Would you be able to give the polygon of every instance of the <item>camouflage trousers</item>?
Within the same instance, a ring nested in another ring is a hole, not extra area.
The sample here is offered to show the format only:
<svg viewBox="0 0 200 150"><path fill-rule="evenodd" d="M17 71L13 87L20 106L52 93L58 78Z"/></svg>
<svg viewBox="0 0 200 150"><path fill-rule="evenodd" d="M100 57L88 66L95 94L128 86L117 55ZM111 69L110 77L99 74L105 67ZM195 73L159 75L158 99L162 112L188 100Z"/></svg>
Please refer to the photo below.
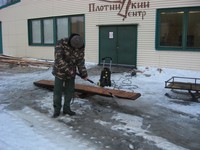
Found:
<svg viewBox="0 0 200 150"><path fill-rule="evenodd" d="M62 80L56 77L55 78L54 85L53 102L54 112L59 113L60 113L60 111L62 107L62 95L64 95L64 99L63 110L64 111L70 110L70 104L74 94L75 79L74 78L65 80Z"/></svg>

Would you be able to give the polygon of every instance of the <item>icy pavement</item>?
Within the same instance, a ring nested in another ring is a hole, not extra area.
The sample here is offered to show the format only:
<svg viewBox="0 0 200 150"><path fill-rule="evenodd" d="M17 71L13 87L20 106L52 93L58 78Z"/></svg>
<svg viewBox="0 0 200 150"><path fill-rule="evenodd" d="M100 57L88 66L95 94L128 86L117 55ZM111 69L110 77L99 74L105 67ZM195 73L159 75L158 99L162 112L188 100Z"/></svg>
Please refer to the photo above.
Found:
<svg viewBox="0 0 200 150"><path fill-rule="evenodd" d="M3 150L36 150L34 149L41 150L78 150L82 149L93 150L97 150L98 148L86 141L80 138L76 134L73 130L62 123L57 121L49 116L43 114L28 107L27 107L22 110L12 111L7 111L0 108L0 149Z"/></svg>
<svg viewBox="0 0 200 150"><path fill-rule="evenodd" d="M78 114L74 117L62 116L57 119L50 118L53 112L52 103L53 92L33 86L34 81L45 79L50 80L54 79L51 73L51 69L48 70L16 67L12 68L0 68L0 150L23 150L28 149L32 150L39 149L43 150L50 149L73 150L92 149L99 150L103 149L118 150L183 150L199 150L200 144L200 134L199 130L200 118L200 103L196 103L185 101L178 99L170 99L164 94L171 91L164 88L164 82L174 75L180 76L199 77L200 72L169 69L163 69L161 72L154 68L141 68L141 71L134 77L130 77L129 72L115 73L112 74L112 79L115 83L115 88L121 88L125 90L132 90L141 93L141 97L134 101L119 99L115 99L119 106L115 106L113 102L113 98L109 98L98 96L94 96L83 99L75 98L72 108ZM91 72L89 78L97 83L99 79L99 74L93 76ZM77 77L76 82L84 83L86 82Z"/></svg>

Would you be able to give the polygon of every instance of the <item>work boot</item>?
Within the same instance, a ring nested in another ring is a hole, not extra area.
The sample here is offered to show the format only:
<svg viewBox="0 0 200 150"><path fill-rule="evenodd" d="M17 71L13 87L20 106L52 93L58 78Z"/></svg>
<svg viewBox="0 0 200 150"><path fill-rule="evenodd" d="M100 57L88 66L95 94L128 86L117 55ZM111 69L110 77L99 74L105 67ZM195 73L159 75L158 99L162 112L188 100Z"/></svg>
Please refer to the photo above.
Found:
<svg viewBox="0 0 200 150"><path fill-rule="evenodd" d="M61 112L54 112L54 113L52 117L52 118L56 118L59 117L60 113Z"/></svg>
<svg viewBox="0 0 200 150"><path fill-rule="evenodd" d="M71 116L75 115L77 114L73 111L69 110L65 111L63 111L63 115L66 115L67 114Z"/></svg>

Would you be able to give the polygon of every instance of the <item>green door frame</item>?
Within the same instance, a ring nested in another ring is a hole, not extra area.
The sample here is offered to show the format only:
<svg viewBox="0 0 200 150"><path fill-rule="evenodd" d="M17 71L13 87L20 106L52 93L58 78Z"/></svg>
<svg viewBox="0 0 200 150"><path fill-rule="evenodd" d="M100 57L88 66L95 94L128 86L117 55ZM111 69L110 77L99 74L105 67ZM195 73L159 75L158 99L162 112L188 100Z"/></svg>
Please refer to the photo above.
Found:
<svg viewBox="0 0 200 150"><path fill-rule="evenodd" d="M2 25L0 21L0 54L3 54L3 50L2 39Z"/></svg>

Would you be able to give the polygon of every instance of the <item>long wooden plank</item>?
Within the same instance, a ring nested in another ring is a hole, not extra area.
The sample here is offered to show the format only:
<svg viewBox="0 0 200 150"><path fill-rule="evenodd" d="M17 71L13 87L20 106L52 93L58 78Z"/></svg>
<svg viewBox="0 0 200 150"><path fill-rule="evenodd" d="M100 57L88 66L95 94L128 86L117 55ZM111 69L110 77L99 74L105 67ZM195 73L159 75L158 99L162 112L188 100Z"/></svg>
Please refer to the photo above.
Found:
<svg viewBox="0 0 200 150"><path fill-rule="evenodd" d="M15 64L23 66L34 65L32 66L37 66L41 65L49 67L53 66L52 65L52 63L50 62L40 61L34 60L30 60L23 58L14 57L2 55L0 55L0 62L5 63Z"/></svg>
<svg viewBox="0 0 200 150"><path fill-rule="evenodd" d="M101 87L97 87L88 85L79 84L75 84L75 90L76 92L85 93L101 95L110 97L115 96L121 98L132 100L135 100L141 96L141 94L139 93L130 92L121 90L111 89ZM49 89L51 89L51 91L54 87L54 81L50 80L38 80L40 81L35 81L34 84L35 85L39 87L41 87Z"/></svg>

